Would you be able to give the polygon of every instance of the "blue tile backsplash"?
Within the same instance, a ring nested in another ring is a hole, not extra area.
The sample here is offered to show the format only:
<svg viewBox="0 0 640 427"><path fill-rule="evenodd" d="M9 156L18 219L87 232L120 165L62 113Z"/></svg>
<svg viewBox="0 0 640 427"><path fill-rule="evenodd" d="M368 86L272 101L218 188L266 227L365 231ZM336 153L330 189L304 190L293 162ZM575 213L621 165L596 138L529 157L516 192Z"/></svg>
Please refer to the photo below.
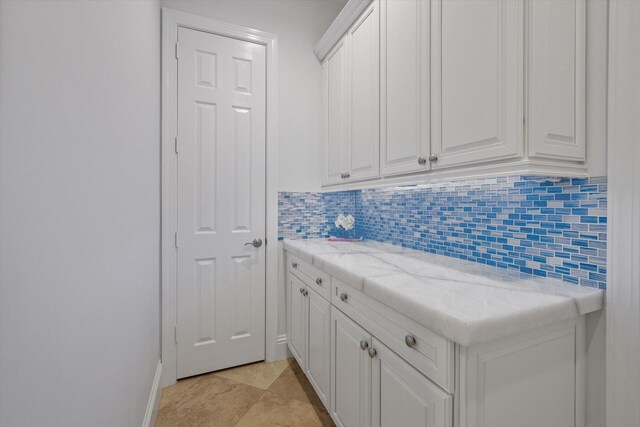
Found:
<svg viewBox="0 0 640 427"><path fill-rule="evenodd" d="M515 269L538 276L559 278L571 283L604 289L606 285L606 225L607 189L606 176L581 179L550 179L535 177L512 176L428 184L408 187L393 187L325 193L279 193L279 235L281 239L324 238L339 234L333 223L339 213L355 215L356 221L355 235L374 240L504 268Z"/></svg>

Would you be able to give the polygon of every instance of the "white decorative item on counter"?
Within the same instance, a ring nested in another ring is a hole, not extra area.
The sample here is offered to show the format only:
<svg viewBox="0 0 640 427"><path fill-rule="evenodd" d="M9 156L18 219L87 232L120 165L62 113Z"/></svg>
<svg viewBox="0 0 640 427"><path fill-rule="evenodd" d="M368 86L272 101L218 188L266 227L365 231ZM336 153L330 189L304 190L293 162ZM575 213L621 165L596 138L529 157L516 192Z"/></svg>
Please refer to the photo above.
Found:
<svg viewBox="0 0 640 427"><path fill-rule="evenodd" d="M346 215L340 214L335 221L335 226L338 228L343 230L348 231L353 229L355 224L355 220L353 216L351 215Z"/></svg>

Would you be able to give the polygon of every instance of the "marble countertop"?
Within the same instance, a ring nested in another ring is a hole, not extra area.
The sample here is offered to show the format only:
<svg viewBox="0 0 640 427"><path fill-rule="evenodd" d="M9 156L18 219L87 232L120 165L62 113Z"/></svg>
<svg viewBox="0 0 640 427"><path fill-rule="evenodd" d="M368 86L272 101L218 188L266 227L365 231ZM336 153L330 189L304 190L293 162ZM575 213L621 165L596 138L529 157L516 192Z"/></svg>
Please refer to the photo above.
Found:
<svg viewBox="0 0 640 427"><path fill-rule="evenodd" d="M370 241L356 242L332 242L325 240L284 240L284 249L430 329L464 346L507 336L599 310L604 306L604 291L566 283L556 279L534 277L517 272L444 256L410 250L397 246Z"/></svg>

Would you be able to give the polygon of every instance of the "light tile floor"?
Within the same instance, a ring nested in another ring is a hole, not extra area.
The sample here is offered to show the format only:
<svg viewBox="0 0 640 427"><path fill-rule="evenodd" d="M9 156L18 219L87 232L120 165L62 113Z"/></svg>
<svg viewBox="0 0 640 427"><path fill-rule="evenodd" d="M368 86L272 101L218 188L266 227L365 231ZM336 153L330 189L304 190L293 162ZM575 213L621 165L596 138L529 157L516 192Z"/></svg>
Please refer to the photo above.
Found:
<svg viewBox="0 0 640 427"><path fill-rule="evenodd" d="M156 427L244 426L334 426L333 422L304 374L294 359L269 363L261 362L181 380L177 384L164 388L157 418Z"/></svg>

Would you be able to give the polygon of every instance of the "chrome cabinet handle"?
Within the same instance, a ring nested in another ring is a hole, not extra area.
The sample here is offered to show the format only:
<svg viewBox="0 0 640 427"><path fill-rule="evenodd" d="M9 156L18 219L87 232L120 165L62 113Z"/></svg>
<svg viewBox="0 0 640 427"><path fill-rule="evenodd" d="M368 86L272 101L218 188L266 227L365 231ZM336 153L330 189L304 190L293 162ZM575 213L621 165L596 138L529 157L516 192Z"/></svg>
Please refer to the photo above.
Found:
<svg viewBox="0 0 640 427"><path fill-rule="evenodd" d="M316 278L315 282L316 284L321 286L323 281L322 282L322 278L318 277L319 278Z"/></svg>
<svg viewBox="0 0 640 427"><path fill-rule="evenodd" d="M348 298L348 295L344 292L340 294L340 300L344 302L346 302Z"/></svg>
<svg viewBox="0 0 640 427"><path fill-rule="evenodd" d="M427 160L424 156L420 156L417 161L418 161L419 166L420 165L422 165L426 164Z"/></svg>
<svg viewBox="0 0 640 427"><path fill-rule="evenodd" d="M244 246L251 245L257 248L261 247L263 243L261 239L260 238L256 238L251 242L245 243Z"/></svg>
<svg viewBox="0 0 640 427"><path fill-rule="evenodd" d="M291 265L293 268L297 268L298 267L298 263L296 262L292 262Z"/></svg>
<svg viewBox="0 0 640 427"><path fill-rule="evenodd" d="M364 340L360 341L360 346L361 350L365 351L368 347L368 342Z"/></svg>
<svg viewBox="0 0 640 427"><path fill-rule="evenodd" d="M407 346L411 348L415 347L416 343L416 339L414 336L410 335L406 335L405 338L405 342Z"/></svg>
<svg viewBox="0 0 640 427"><path fill-rule="evenodd" d="M368 349L368 353L370 357L370 358L374 358L377 354L377 352L375 348L372 347Z"/></svg>
<svg viewBox="0 0 640 427"><path fill-rule="evenodd" d="M429 157L429 161L432 162L434 162L438 160L438 156L435 154L431 154Z"/></svg>

